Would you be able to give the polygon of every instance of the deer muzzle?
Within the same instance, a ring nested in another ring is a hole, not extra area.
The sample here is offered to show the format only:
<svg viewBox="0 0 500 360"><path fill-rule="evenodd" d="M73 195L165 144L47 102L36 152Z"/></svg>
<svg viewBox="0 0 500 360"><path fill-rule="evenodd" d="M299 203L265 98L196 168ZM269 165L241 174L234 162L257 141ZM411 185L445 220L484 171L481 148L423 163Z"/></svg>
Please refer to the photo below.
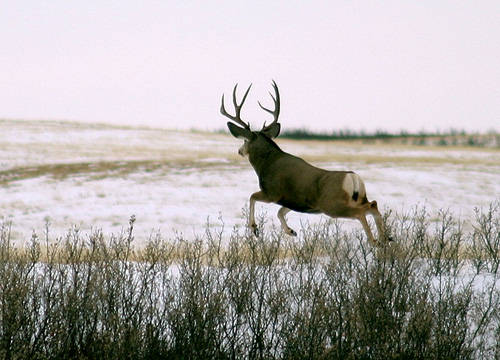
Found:
<svg viewBox="0 0 500 360"><path fill-rule="evenodd" d="M248 145L246 141L239 149L238 152L238 154L244 157L248 155Z"/></svg>

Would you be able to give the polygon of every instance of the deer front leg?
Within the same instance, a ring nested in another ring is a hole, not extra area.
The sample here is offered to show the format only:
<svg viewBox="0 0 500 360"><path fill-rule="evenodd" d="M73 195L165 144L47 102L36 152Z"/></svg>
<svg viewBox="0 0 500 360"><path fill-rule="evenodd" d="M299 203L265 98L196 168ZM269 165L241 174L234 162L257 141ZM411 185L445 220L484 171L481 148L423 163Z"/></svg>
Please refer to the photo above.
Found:
<svg viewBox="0 0 500 360"><path fill-rule="evenodd" d="M255 214L254 216L255 208L255 202L258 201L268 203L270 202L262 191L261 191L253 193L250 197L249 212L249 218L248 225L252 230L255 236L259 236L259 232L255 220Z"/></svg>
<svg viewBox="0 0 500 360"><path fill-rule="evenodd" d="M280 221L283 231L287 234L291 236L297 236L297 233L287 225L286 221L285 216L291 210L285 207L281 207L277 214L278 218Z"/></svg>

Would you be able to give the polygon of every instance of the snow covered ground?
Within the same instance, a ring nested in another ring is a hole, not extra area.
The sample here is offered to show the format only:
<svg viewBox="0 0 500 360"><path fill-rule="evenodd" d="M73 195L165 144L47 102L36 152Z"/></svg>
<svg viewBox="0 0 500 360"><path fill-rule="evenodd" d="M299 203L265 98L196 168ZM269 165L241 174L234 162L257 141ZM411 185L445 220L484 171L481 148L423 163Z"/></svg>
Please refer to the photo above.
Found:
<svg viewBox="0 0 500 360"><path fill-rule="evenodd" d="M11 223L13 239L28 240L34 230L41 235L48 220L53 235L61 236L74 225L84 231L101 227L105 233L117 232L126 227L130 215L136 215L135 233L138 244L158 229L166 238L178 231L188 237L203 233L208 218L211 223L220 224L219 217L223 220L227 232L234 226L244 226L246 222L242 214L251 193L258 190L257 178L247 160L236 155L241 141L224 134L167 131L158 129L115 127L62 122L8 121L0 119L0 221ZM305 158L315 165L329 169L352 170L361 175L366 184L369 200L376 199L381 209L403 212L416 205L425 206L433 213L440 209L448 209L464 220L471 219L475 207L487 207L491 202L500 198L500 149L437 147L427 147L339 142L292 141L277 139L283 150ZM292 213L288 215L290 227L300 228L301 221L320 222L323 216ZM258 204L256 212L263 213L276 224L277 205Z"/></svg>

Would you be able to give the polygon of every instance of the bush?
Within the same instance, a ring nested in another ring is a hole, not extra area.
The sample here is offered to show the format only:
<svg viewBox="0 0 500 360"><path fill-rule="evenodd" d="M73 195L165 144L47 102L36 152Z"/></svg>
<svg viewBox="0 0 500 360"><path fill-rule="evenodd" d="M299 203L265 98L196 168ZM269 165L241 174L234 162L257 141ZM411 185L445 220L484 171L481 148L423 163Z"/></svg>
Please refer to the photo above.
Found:
<svg viewBox="0 0 500 360"><path fill-rule="evenodd" d="M290 238L273 228L257 238L235 229L227 240L222 228L207 227L206 234L188 242L181 237L165 242L158 233L150 238L146 246L138 250L133 247L133 217L127 232L106 239L100 230L86 236L73 228L64 238L51 240L47 232L42 240L35 233L29 244L22 248L11 245L8 226L3 226L0 233L0 358L9 359L294 359L466 359L499 357L500 326L498 276L498 241L499 207L493 204L486 213L478 212L473 232L464 234L461 224L443 211L436 226L431 224L425 211L417 209L412 213L392 216L386 222L395 242L381 249L371 249L361 232L347 233L334 221L313 226L303 226L299 238ZM470 245L478 243L485 251L472 255Z"/></svg>

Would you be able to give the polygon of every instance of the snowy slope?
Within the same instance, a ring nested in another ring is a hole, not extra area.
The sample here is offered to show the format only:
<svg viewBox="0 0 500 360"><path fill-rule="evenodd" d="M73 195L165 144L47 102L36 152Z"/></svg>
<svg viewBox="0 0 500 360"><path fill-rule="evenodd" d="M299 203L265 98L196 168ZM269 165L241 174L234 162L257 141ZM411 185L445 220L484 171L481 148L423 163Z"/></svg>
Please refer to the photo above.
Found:
<svg viewBox="0 0 500 360"><path fill-rule="evenodd" d="M136 217L136 235L138 243L156 229L168 237L179 231L188 237L202 233L208 218L217 224L220 216L229 232L233 226L245 226L242 210L248 203L248 196L258 189L257 178L247 160L236 155L240 142L228 135L190 132L180 132L141 128L127 128L59 122L10 121L0 120L0 219L12 225L13 238L20 240L28 240L34 230L41 235L48 220L52 234L63 235L68 228L75 226L85 231L96 227L108 232L119 232L133 213ZM377 199L380 208L402 212L418 204L431 210L448 209L466 220L472 216L474 207L484 207L500 196L500 153L498 149L397 146L334 142L297 142L278 139L278 144L286 151L302 156L316 165L330 169L347 169L356 171L365 180L369 199ZM321 216L290 213L288 217L290 226L298 228L301 221L320 222ZM276 205L257 205L257 211L275 222Z"/></svg>

